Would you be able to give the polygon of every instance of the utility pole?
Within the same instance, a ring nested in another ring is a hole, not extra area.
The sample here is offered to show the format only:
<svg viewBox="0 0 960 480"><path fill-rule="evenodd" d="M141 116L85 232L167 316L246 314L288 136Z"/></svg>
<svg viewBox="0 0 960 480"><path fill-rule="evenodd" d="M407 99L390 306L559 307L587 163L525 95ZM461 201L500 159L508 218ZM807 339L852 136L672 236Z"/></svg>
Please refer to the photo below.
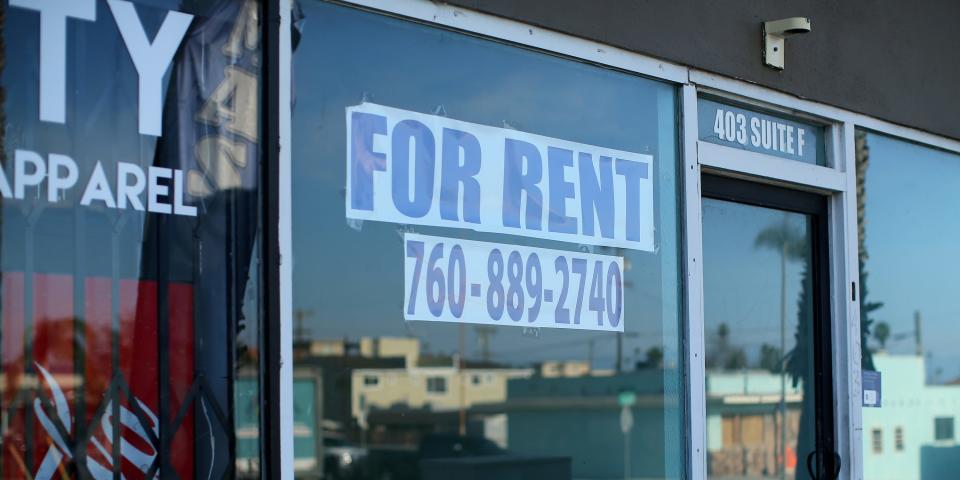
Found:
<svg viewBox="0 0 960 480"><path fill-rule="evenodd" d="M300 343L306 341L309 330L304 325L304 320L313 315L313 310L307 309L298 309L293 312L295 322L294 331L294 343Z"/></svg>
<svg viewBox="0 0 960 480"><path fill-rule="evenodd" d="M922 357L924 356L922 340L922 318L919 310L914 312L915 334L915 343L916 355Z"/></svg>
<svg viewBox="0 0 960 480"><path fill-rule="evenodd" d="M590 338L588 342L588 357L587 361L589 372L588 372L591 376L593 371L594 355L594 338Z"/></svg>
<svg viewBox="0 0 960 480"><path fill-rule="evenodd" d="M619 332L616 335L616 357L615 372L620 373L622 369L622 361L623 339L623 333Z"/></svg>
<svg viewBox="0 0 960 480"><path fill-rule="evenodd" d="M480 348L480 354L482 362L490 362L491 357L489 345L490 337L496 334L496 328L489 326L475 326L475 332L478 337L478 341Z"/></svg>
<svg viewBox="0 0 960 480"><path fill-rule="evenodd" d="M464 356L465 350L465 330L464 325L462 322L459 327L459 353L457 365L458 365L459 395L459 435L466 436L466 423L465 386L466 380L464 372L465 364L465 360Z"/></svg>

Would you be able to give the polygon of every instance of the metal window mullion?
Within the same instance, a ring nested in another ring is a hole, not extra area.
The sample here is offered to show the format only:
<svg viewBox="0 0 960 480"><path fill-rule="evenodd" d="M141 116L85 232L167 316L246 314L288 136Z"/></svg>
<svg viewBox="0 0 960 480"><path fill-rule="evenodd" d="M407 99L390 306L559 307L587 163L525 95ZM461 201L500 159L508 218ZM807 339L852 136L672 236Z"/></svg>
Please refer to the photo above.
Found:
<svg viewBox="0 0 960 480"><path fill-rule="evenodd" d="M694 85L686 84L681 87L681 98L683 177L683 234L685 311L684 332L686 356L686 401L688 478L695 479L706 478L706 421L704 313L703 306L702 229L702 219L700 185L701 178L697 152L697 93Z"/></svg>
<svg viewBox="0 0 960 480"><path fill-rule="evenodd" d="M827 305L829 316L829 337L831 342L825 355L829 362L824 368L829 367L832 374L830 388L832 392L832 404L824 407L832 409L833 423L831 432L834 453L839 454L841 467L840 478L848 478L847 466L849 437L846 427L849 416L848 399L847 338L849 333L846 329L848 319L846 308L850 295L850 284L845 265L847 254L844 246L849 234L845 224L845 198L848 193L847 176L842 146L842 124L832 126L826 131L825 142L828 165L837 172L841 180L841 189L827 198L827 236L827 249L828 271L824 273L828 277L829 299Z"/></svg>
<svg viewBox="0 0 960 480"><path fill-rule="evenodd" d="M703 165L717 171L733 172L743 174L774 183L801 185L806 188L826 192L838 192L846 189L844 174L834 168L812 165L763 153L746 151L736 148L700 141L698 145L698 161Z"/></svg>
<svg viewBox="0 0 960 480"><path fill-rule="evenodd" d="M848 340L849 332L847 328L849 319L846 308L850 295L850 280L845 264L848 257L845 246L850 233L846 225L846 198L849 193L846 159L843 154L842 126L833 126L828 131L826 147L831 166L840 173L843 183L842 191L828 197L828 247L830 299L829 305L830 319L830 367L833 373L832 381L834 418L833 432L834 450L841 457L841 471L840 478L850 478L845 459L849 459L849 433L846 427L849 423L849 391L847 387L849 378L847 363L850 359L848 355Z"/></svg>
<svg viewBox="0 0 960 480"><path fill-rule="evenodd" d="M267 266L275 261L280 262L276 269L277 281L268 283L268 288L277 287L277 312L280 317L269 322L278 324L280 368L277 397L279 413L276 417L278 422L275 429L279 434L275 440L278 456L273 460L280 464L276 471L282 480L294 480L293 385L293 360L292 351L293 335L292 310L293 306L292 285L292 196L291 192L292 174L291 152L292 146L291 126L292 118L292 27L291 18L293 7L291 0L280 0L278 13L280 18L276 56L277 60L277 140L278 144L277 167L277 196L278 218L274 219L277 226L277 258L265 258Z"/></svg>
<svg viewBox="0 0 960 480"><path fill-rule="evenodd" d="M834 223L835 229L844 233L844 237L834 250L841 256L834 261L842 284L835 287L837 302L835 309L847 322L837 321L835 328L838 354L834 357L838 360L836 371L844 373L842 381L838 378L836 384L838 408L844 410L845 418L838 416L838 436L846 441L837 443L841 456L846 452L845 465L840 478L863 479L861 388L861 354L860 293L858 237L855 130L853 123L845 122L838 129L838 139L835 151L846 175L846 190L835 202L838 214ZM853 297L852 285L856 285L856 298Z"/></svg>
<svg viewBox="0 0 960 480"><path fill-rule="evenodd" d="M261 227L260 261L262 290L261 317L261 340L264 353L260 366L260 398L261 478L294 479L293 469L292 322L290 215L290 183L291 47L291 0L281 0L277 2L262 2L264 16L263 29L263 101L261 105L263 136L261 164Z"/></svg>

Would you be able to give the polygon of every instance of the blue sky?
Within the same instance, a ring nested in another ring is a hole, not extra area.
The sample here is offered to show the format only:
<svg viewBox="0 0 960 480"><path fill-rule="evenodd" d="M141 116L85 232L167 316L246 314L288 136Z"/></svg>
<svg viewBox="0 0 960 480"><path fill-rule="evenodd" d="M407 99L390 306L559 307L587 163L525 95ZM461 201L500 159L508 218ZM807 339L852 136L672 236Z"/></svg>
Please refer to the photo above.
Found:
<svg viewBox="0 0 960 480"><path fill-rule="evenodd" d="M782 226L785 222L797 231L807 233L807 219L805 215L711 199L703 200L704 293L705 326L708 340L714 336L720 324L726 324L730 330L730 343L745 349L751 362L757 361L760 348L764 343L780 348L781 263L779 251L755 247L755 239L765 228ZM789 260L785 268L786 288L786 352L793 348L798 315L798 300L801 290L803 263L797 260Z"/></svg>

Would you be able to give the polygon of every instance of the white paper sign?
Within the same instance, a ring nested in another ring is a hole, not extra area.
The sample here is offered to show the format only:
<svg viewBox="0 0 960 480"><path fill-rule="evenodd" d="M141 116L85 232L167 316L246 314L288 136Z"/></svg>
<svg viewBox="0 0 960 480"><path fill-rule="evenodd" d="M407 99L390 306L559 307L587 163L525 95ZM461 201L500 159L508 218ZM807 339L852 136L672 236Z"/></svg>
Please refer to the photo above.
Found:
<svg viewBox="0 0 960 480"><path fill-rule="evenodd" d="M405 262L404 319L414 320L546 328L558 328L623 332L624 314L623 261L622 257L464 240L407 233L404 237Z"/></svg>
<svg viewBox="0 0 960 480"><path fill-rule="evenodd" d="M648 251L654 251L653 156L576 143L514 130L471 123L368 103L346 108L347 140L346 217L354 219L461 228L594 245L622 247Z"/></svg>

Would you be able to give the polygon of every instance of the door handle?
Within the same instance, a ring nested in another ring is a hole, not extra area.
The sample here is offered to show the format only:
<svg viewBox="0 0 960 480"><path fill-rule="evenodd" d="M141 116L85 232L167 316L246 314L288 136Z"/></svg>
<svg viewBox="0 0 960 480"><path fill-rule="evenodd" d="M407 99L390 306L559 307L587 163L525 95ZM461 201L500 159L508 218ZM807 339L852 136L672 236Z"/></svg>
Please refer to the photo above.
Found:
<svg viewBox="0 0 960 480"><path fill-rule="evenodd" d="M810 452L806 459L806 464L810 477L814 480L836 480L839 476L842 467L841 456L836 451L832 452L834 459L834 471L832 476L827 479L821 479L818 474L820 472L815 472L813 464L811 463L818 451L818 449Z"/></svg>

